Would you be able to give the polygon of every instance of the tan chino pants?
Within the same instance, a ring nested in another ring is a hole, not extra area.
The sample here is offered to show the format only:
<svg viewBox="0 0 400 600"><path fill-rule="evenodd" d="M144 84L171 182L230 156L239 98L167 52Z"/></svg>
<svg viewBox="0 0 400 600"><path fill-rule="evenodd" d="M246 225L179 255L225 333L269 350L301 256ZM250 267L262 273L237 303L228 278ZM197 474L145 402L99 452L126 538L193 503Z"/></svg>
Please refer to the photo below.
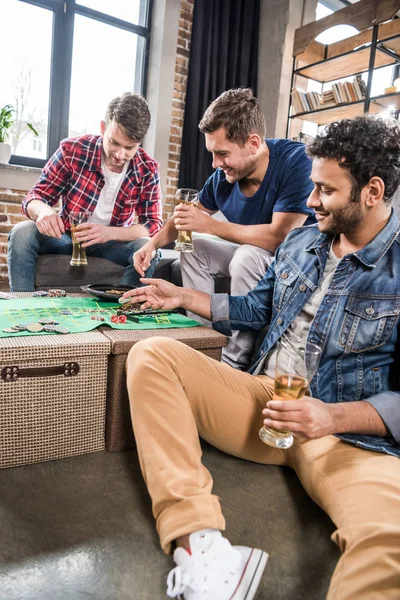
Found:
<svg viewBox="0 0 400 600"><path fill-rule="evenodd" d="M216 361L175 340L153 337L137 344L132 348L127 361L128 386L133 424L142 472L152 500L154 514L163 550L169 553L172 541L180 536L208 527L224 530L225 524L218 498L212 494L212 477L202 464L199 436L221 450L235 456L260 463L289 466L294 469L307 492L331 518L337 528L332 537L342 553L332 578L327 600L400 600L400 462L398 458L357 448L332 436L304 442L297 441L291 449L283 451L267 447L257 437L263 418L261 412L272 393L272 380L265 376L253 376Z"/></svg>

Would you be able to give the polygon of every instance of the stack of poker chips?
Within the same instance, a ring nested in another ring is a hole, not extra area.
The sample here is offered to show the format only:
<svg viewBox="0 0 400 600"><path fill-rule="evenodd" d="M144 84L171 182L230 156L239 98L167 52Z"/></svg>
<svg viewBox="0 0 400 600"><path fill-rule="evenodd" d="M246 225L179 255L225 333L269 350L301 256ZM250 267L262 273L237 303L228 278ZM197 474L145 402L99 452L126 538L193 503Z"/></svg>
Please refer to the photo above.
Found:
<svg viewBox="0 0 400 600"><path fill-rule="evenodd" d="M2 329L4 333L13 333L17 334L23 331L27 331L32 333L51 332L59 333L64 334L70 333L69 329L60 325L59 322L54 320L50 318L41 318L37 322L33 322L26 324L17 324L11 327Z"/></svg>
<svg viewBox="0 0 400 600"><path fill-rule="evenodd" d="M33 292L32 296L35 297L47 297L45 296L52 297L64 297L67 295L65 290L59 289L50 289L47 291L42 290Z"/></svg>

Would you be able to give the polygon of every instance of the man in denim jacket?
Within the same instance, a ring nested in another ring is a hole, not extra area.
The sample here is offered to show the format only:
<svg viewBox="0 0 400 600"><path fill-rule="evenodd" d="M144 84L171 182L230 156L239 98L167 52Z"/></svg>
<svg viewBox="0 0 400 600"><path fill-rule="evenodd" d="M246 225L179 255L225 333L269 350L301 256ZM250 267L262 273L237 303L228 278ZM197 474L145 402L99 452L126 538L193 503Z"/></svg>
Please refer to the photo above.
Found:
<svg viewBox="0 0 400 600"><path fill-rule="evenodd" d="M366 116L329 125L325 136L317 136L307 151L313 159L311 179L315 185L307 204L316 212L317 224L292 231L276 253L276 258L256 288L243 298L179 288L160 280L144 280L149 286L126 293L147 307L170 309L180 306L212 320L214 328L229 335L232 329L269 329L249 374L217 362L174 340L151 338L134 346L128 360L128 385L132 415L141 466L151 496L162 547L168 553L173 542L177 545L174 556L177 565L168 578L168 596L196 600L253 599L268 556L262 550L232 546L220 533L225 525L218 498L211 493L212 477L202 464L198 435L225 452L259 463L285 465L293 468L310 496L327 512L337 527L332 537L342 552L327 595L329 600L398 600L400 596L400 379L399 355L400 335L400 225L389 203L400 183L400 128L397 124ZM300 336L306 355L313 341L323 348L318 371L310 384L311 394L300 400L272 401L273 381L271 370L277 343L282 334ZM297 440L289 450L266 447L257 436L262 422L265 426L293 432Z"/></svg>

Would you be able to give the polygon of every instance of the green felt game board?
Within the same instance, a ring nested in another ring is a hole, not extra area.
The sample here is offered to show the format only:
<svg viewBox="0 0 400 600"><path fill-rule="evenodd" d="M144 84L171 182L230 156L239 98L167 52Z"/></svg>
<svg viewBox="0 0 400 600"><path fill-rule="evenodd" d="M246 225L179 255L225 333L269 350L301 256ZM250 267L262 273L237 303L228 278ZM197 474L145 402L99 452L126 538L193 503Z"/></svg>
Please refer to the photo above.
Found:
<svg viewBox="0 0 400 600"><path fill-rule="evenodd" d="M123 329L132 330L178 328L199 326L199 323L178 313L171 313L148 315L138 315L139 323L129 321L124 324L111 322L111 316L115 315L117 309L122 307L119 303L99 301L95 298L75 297L51 298L47 297L34 297L30 298L13 298L6 300L0 300L0 338L8 337L40 335L61 335L60 333L46 332L33 333L28 331L21 331L17 333L7 333L2 330L17 324L26 324L36 322L43 318L50 318L58 321L60 325L67 328L70 333L86 332L101 326L107 325L115 329ZM91 316L104 316L104 321L92 320ZM69 315L61 314L59 310L69 310L73 313Z"/></svg>

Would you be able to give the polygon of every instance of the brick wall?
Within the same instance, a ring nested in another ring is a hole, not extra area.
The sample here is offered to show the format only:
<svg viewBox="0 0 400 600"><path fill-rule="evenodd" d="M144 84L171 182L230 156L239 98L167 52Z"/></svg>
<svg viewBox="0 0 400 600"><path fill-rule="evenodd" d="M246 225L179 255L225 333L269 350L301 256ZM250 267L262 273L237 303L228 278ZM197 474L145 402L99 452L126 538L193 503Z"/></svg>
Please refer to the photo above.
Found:
<svg viewBox="0 0 400 600"><path fill-rule="evenodd" d="M12 227L12 226L21 221L26 219L21 212L21 202L27 192L19 190L1 189L0 187L0 285L8 283L7 250L7 246L8 234Z"/></svg>
<svg viewBox="0 0 400 600"><path fill-rule="evenodd" d="M175 69L172 117L169 144L167 178L166 189L164 195L163 219L167 219L170 214L172 214L174 205L174 196L178 183L181 147L186 91L189 62L189 56L194 4L194 0L181 0L180 13Z"/></svg>

